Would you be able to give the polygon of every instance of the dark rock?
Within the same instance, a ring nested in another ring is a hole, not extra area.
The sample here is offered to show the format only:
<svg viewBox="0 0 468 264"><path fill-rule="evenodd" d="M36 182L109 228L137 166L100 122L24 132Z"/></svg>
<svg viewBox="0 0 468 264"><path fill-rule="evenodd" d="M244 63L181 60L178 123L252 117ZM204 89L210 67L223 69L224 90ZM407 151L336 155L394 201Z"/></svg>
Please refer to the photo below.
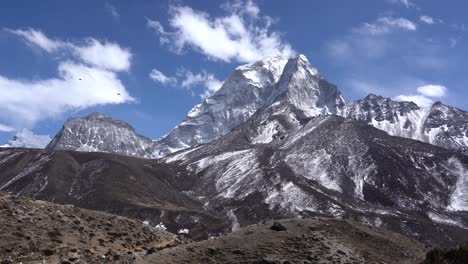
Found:
<svg viewBox="0 0 468 264"><path fill-rule="evenodd" d="M270 228L271 230L278 231L287 231L287 230L286 226L285 226L279 222L276 222L276 220Z"/></svg>

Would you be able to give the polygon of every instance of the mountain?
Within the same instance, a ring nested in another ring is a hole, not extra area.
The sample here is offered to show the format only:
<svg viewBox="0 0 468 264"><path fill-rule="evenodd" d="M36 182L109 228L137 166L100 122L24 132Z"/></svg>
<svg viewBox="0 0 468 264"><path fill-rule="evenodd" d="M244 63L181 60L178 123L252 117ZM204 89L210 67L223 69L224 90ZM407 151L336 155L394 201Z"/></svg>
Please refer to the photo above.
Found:
<svg viewBox="0 0 468 264"><path fill-rule="evenodd" d="M59 205L22 197L18 197L0 193L0 238L0 263L7 263L132 263L135 257L144 256L149 248L164 248L182 244L181 240L175 235L160 229L148 225L141 222L100 212L87 210L72 206Z"/></svg>
<svg viewBox="0 0 468 264"><path fill-rule="evenodd" d="M468 112L436 102L430 107L421 108L412 102L395 102L390 99L371 94L364 99L350 104L344 116L350 118L363 121L389 133L391 135L415 139L451 149L461 151L468 155Z"/></svg>
<svg viewBox="0 0 468 264"><path fill-rule="evenodd" d="M172 231L188 227L190 235L198 238L270 219L322 216L350 219L395 231L427 243L452 245L463 241L468 234L468 211L467 186L468 156L463 154L467 127L467 112L438 103L424 109L411 102L397 102L375 95L353 102L345 101L337 87L327 81L309 62L304 55L286 60L277 57L240 67L215 95L193 110L181 125L158 141L142 140L128 124L97 114L67 121L63 129L49 145L49 149L80 149L85 146L94 151L103 151L140 157L165 157L157 160L146 160L101 153L78 153L70 151L46 151L42 152L11 150L0 152L0 190L61 203L67 203L141 219L150 218L152 225L162 221Z"/></svg>
<svg viewBox="0 0 468 264"><path fill-rule="evenodd" d="M264 218L305 217L321 215L350 219L386 228L429 243L455 243L468 234L468 201L465 194L468 190L466 179L468 164L468 156L415 140L392 136L365 123L336 116L321 116L313 118L291 118L289 113L264 116L258 113L244 125L218 140L164 158L164 162L185 168L185 177L197 179L190 189L206 207L224 211L234 217L241 226L254 223ZM258 127L268 127L273 133L258 132Z"/></svg>
<svg viewBox="0 0 468 264"><path fill-rule="evenodd" d="M166 135L155 141L136 134L133 128L125 123L97 113L81 118L69 119L61 130L47 148L52 149L65 149L83 151L100 151L147 158L159 158L180 150L207 143L229 133L238 126L246 122L257 112L269 109L269 114L274 114L274 111L285 111L292 115L297 115L308 118L323 115L337 115L367 123L392 135L419 140L468 154L468 112L438 102L429 107L422 108L412 102L397 102L390 99L371 94L364 99L351 102L344 99L337 87L327 81L303 54L290 59L279 56L269 57L263 60L238 67L230 77L214 95L192 109L181 123ZM274 129L272 126L264 129Z"/></svg>
<svg viewBox="0 0 468 264"><path fill-rule="evenodd" d="M245 123L217 140L169 155L163 159L149 160L104 153L86 153L67 151L4 149L0 151L0 191L8 192L58 203L64 203L148 221L153 225L162 222L172 232L187 228L193 238L201 238L256 223L266 219L297 218L323 216L348 219L388 229L430 244L452 245L463 241L468 235L468 207L466 178L468 167L468 156L423 142L392 136L363 122L332 115L312 117L286 112L269 113L276 109L272 106L256 113ZM258 132L261 127L273 127L274 133Z"/></svg>
<svg viewBox="0 0 468 264"><path fill-rule="evenodd" d="M153 141L148 138L137 134L132 126L124 122L99 113L92 113L87 116L82 118L72 118L68 119L62 128L53 139L46 147L47 149L66 150L74 150L88 152L107 152L131 156L146 157L150 157L152 154Z"/></svg>
<svg viewBox="0 0 468 264"><path fill-rule="evenodd" d="M275 56L264 60L238 67L230 77L214 95L207 99L201 104L194 107L188 114L181 124L176 127L167 135L158 140L156 144L156 156L160 157L185 148L203 143L207 143L219 137L228 133L235 127L244 122L260 108L264 106L273 95L276 88L276 84L282 75L283 69L288 61L285 57Z"/></svg>
<svg viewBox="0 0 468 264"><path fill-rule="evenodd" d="M50 136L46 135L37 135L26 129L24 129L19 132L10 140L5 144L1 146L0 147L8 147L29 148L44 148L51 140Z"/></svg>

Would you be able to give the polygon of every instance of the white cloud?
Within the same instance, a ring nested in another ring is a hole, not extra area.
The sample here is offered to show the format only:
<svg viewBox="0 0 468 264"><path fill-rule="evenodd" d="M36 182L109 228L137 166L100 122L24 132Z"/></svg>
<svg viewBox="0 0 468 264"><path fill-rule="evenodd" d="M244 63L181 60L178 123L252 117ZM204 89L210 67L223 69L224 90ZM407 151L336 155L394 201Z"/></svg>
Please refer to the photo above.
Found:
<svg viewBox="0 0 468 264"><path fill-rule="evenodd" d="M244 2L238 1L224 6L229 11L225 16L217 17L211 17L206 13L195 10L187 6L172 6L169 13L170 17L169 24L172 30L171 32L166 31L158 21L148 19L147 25L158 33L162 44L169 44L173 51L180 53L188 46L214 60L221 60L227 62L235 61L238 62L251 62L273 54L281 54L288 57L295 53L287 42L283 41L279 33L270 31L272 19L266 16L260 16L260 9L251 1Z"/></svg>
<svg viewBox="0 0 468 264"><path fill-rule="evenodd" d="M447 92L447 88L445 86L439 85L434 85L431 84L423 86L417 88L418 93L419 93L425 96L438 98L443 97L445 97Z"/></svg>
<svg viewBox="0 0 468 264"><path fill-rule="evenodd" d="M165 85L174 86L179 86L187 89L191 91L193 87L200 86L204 86L204 91L200 95L201 99L206 99L215 93L222 86L223 82L217 79L214 74L203 71L199 73L195 74L188 70L182 68L177 71L177 77L169 76L164 74L158 70L154 69L150 72L149 76L153 81L161 83Z"/></svg>
<svg viewBox="0 0 468 264"><path fill-rule="evenodd" d="M105 3L105 8L106 12L108 12L114 19L118 20L120 17L120 15L116 7L108 2Z"/></svg>
<svg viewBox="0 0 468 264"><path fill-rule="evenodd" d="M434 103L434 99L445 97L447 94L447 90L446 86L429 84L427 85L421 86L416 89L417 94L405 95L398 95L393 99L400 101L411 101L415 103L420 106L425 106L423 107L429 106Z"/></svg>
<svg viewBox="0 0 468 264"><path fill-rule="evenodd" d="M19 30L21 29L16 30L6 29L6 31L19 36L25 39L28 43L39 47L50 53L67 46L67 44L61 41L55 40L50 39L44 35L41 31L37 30L30 29L24 30Z"/></svg>
<svg viewBox="0 0 468 264"><path fill-rule="evenodd" d="M181 82L181 86L186 88L190 88L197 85L202 85L205 87L204 92L199 96L203 99L206 99L212 95L221 88L223 82L217 79L216 79L214 75L203 71L203 72L197 74L193 74L193 73L189 71L185 71L183 74L185 79Z"/></svg>
<svg viewBox="0 0 468 264"><path fill-rule="evenodd" d="M11 127L4 124L1 124L0 122L0 132L11 132L15 131L15 129Z"/></svg>
<svg viewBox="0 0 468 264"><path fill-rule="evenodd" d="M59 64L59 77L50 79L29 81L9 79L0 75L0 113L0 117L22 126L28 127L34 125L36 122L56 116L70 110L76 110L99 105L112 104L116 104L134 101L114 72L90 67L85 65L74 63L70 61L66 61Z"/></svg>
<svg viewBox="0 0 468 264"><path fill-rule="evenodd" d="M387 0L392 3L404 5L407 9L408 8L415 6L415 3L414 5L413 0Z"/></svg>
<svg viewBox="0 0 468 264"><path fill-rule="evenodd" d="M120 47L117 43L107 42L102 43L96 39L90 38L86 39L84 43L78 44L51 39L44 35L40 30L30 29L24 30L15 30L7 29L7 31L23 38L28 44L37 46L49 53L56 52L60 50L67 50L78 55L79 58L84 62L97 67L114 71L126 71L130 68L132 55L129 49Z"/></svg>
<svg viewBox="0 0 468 264"><path fill-rule="evenodd" d="M435 22L435 21L432 17L425 15L421 16L420 15L420 20L425 23L428 24L434 24Z"/></svg>
<svg viewBox="0 0 468 264"><path fill-rule="evenodd" d="M154 69L150 72L149 77L154 81L159 82L163 84L173 84L177 83L177 79L174 77L169 77L164 74L160 71L156 69Z"/></svg>
<svg viewBox="0 0 468 264"><path fill-rule="evenodd" d="M392 48L392 41L396 41L392 34L399 32L411 32L417 30L417 26L411 21L404 18L380 17L371 23L364 23L351 29L350 33L343 38L330 41L327 46L327 51L333 58L342 62L345 60L349 60L356 61L356 59L373 59L380 58L386 55L387 51Z"/></svg>
<svg viewBox="0 0 468 264"><path fill-rule="evenodd" d="M80 58L85 62L98 67L109 70L116 71L128 71L130 67L131 63L131 53L128 49L122 48L117 44L108 42L103 43L91 38L86 41L86 44L83 46L74 46L74 50L78 53Z"/></svg>
<svg viewBox="0 0 468 264"><path fill-rule="evenodd" d="M0 117L19 127L31 127L40 121L57 116L71 110L78 110L98 105L117 104L135 101L129 94L117 75L119 71L129 69L131 53L114 43L102 43L93 39L88 39L82 46L72 43L49 39L40 31L30 29L25 31L11 30L9 31L20 36L28 43L39 47L50 53L66 50L70 51L70 57L66 60L58 62L58 76L53 78L35 80L17 79L12 79L0 74ZM111 55L113 58L104 58Z"/></svg>
<svg viewBox="0 0 468 264"><path fill-rule="evenodd" d="M407 19L403 18L379 17L375 22L371 23L364 23L360 27L353 29L358 33L374 35L380 35L390 33L396 30L413 31L417 31L417 25L413 22Z"/></svg>
<svg viewBox="0 0 468 264"><path fill-rule="evenodd" d="M432 103L433 105L433 100L429 98L422 95L399 95L398 97L397 95L394 99L398 101L410 101L415 103L420 106L426 107L431 105Z"/></svg>

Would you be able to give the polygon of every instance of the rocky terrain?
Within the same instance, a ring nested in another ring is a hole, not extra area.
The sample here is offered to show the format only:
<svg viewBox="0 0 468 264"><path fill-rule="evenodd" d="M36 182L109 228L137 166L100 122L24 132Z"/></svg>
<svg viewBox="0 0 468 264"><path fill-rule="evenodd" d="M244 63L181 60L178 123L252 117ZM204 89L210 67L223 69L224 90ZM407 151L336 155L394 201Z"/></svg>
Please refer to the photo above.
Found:
<svg viewBox="0 0 468 264"><path fill-rule="evenodd" d="M397 234L377 228L346 221L323 218L312 218L314 219L288 220L276 222L270 222L249 226L239 231L209 240L184 245L164 250L152 255L147 255L136 263L261 263L270 264L293 263L381 263L394 264L417 263L424 259L424 254L428 250L427 246Z"/></svg>
<svg viewBox="0 0 468 264"><path fill-rule="evenodd" d="M416 263L421 260L430 247L398 234L367 225L363 225L352 222L327 218L318 218L275 221L267 221L246 227L236 232L200 242L191 242L182 235L178 236L165 231L160 227L153 227L147 223L105 213L83 209L69 205L59 205L0 193L0 237L0 263L229 263L289 263L340 263Z"/></svg>
<svg viewBox="0 0 468 264"><path fill-rule="evenodd" d="M206 238L211 233L217 233L227 231L230 223L226 216L218 213L205 210L200 202L191 198L181 191L189 184L182 175L177 175L175 168L155 161L105 153L22 149L5 148L0 150L0 191L61 204L71 204L84 208L101 211L147 221L153 226L163 222L170 231L176 233L181 229L190 229L190 238L199 239Z"/></svg>
<svg viewBox="0 0 468 264"><path fill-rule="evenodd" d="M263 115L258 113L247 123L215 141L180 152L159 160L140 159L105 153L86 153L66 151L6 149L0 150L0 190L58 203L66 203L90 209L103 211L138 219L156 225L161 222L173 233L187 228L192 239L201 239L268 219L326 216L353 220L401 233L429 244L454 245L464 241L468 235L466 181L467 156L419 141L395 137L364 123L336 116L323 116L312 118L269 113L275 109L264 109L271 122L278 122L278 134L263 135L258 120L263 120Z"/></svg>
<svg viewBox="0 0 468 264"><path fill-rule="evenodd" d="M431 250L427 253L424 261L419 264L463 264L468 263L468 242L460 246L452 248L435 248Z"/></svg>
<svg viewBox="0 0 468 264"><path fill-rule="evenodd" d="M100 212L92 211L68 205L64 206L0 193L0 263L133 263L136 259L140 259L146 254L163 248L176 246L184 243L184 238L180 239L175 235L141 222Z"/></svg>
<svg viewBox="0 0 468 264"><path fill-rule="evenodd" d="M327 81L304 55L289 59L274 57L239 67L218 92L193 109L179 126L157 141L138 135L129 124L98 113L93 113L83 118L69 119L45 150L12 148L0 148L0 191L61 204L68 204L132 218L196 240L204 239L272 219L327 217L345 219L399 233L426 244L452 246L465 242L468 236L468 113L438 102L424 109L411 102L397 102L374 94L355 102L346 101L337 87ZM369 254L350 250L350 261L365 261ZM254 262L261 256L260 263L268 263L270 257L247 252ZM222 261L222 257L215 255L206 261ZM275 242L277 234L268 238ZM175 251L164 257L170 258ZM274 258L273 263L283 260Z"/></svg>

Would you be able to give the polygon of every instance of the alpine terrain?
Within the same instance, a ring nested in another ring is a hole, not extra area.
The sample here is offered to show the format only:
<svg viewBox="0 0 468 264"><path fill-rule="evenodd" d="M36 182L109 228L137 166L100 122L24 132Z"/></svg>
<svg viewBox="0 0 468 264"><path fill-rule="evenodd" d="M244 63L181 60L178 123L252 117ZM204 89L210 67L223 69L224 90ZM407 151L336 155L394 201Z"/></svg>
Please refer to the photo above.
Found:
<svg viewBox="0 0 468 264"><path fill-rule="evenodd" d="M67 204L132 218L194 240L199 240L233 231L241 231L216 239L178 247L138 259L142 263L187 262L193 259L200 263L233 262L243 259L250 263L285 263L281 257L288 254L293 262L307 258L302 252L320 252L319 256L308 254L310 263L373 263L414 263L422 260L431 245L451 246L464 242L468 236L468 112L438 102L428 107L421 107L412 102L401 102L371 94L361 100L347 101L336 86L326 80L303 54L289 59L276 56L238 67L218 92L191 110L182 122L165 136L155 141L137 134L129 124L98 113L93 113L85 117L69 119L45 149L0 148L0 191L61 204ZM273 232L269 227L275 220L311 218L316 220L287 220L278 222L288 233ZM235 249L240 241L252 236L258 238L249 242L252 248ZM388 249L376 252L375 245L390 245ZM392 258L391 249L403 253L397 258ZM361 238L372 239L366 242L356 242ZM303 251L295 252L299 246Z"/></svg>

